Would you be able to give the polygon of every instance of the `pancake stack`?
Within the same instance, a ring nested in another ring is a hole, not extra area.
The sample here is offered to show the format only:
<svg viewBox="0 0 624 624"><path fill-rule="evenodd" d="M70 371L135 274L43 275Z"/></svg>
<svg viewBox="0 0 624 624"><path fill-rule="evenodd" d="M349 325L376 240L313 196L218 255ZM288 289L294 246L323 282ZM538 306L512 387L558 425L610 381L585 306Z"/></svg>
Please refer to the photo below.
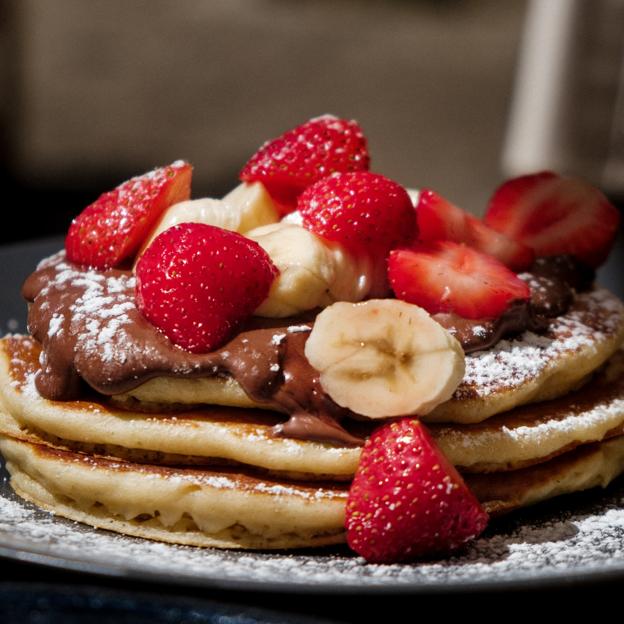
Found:
<svg viewBox="0 0 624 624"><path fill-rule="evenodd" d="M221 199L191 199L192 165L181 160L131 179L101 195L71 222L63 251L41 262L21 290L29 306L28 334L0 339L0 447L16 494L46 510L105 530L172 543L223 548L264 549L311 548L344 542L370 562L395 562L454 550L480 534L491 517L563 494L609 484L624 468L624 303L594 284L595 269L608 258L621 216L602 193L584 182L545 171L507 181L493 194L482 221L429 189L411 193L388 177L371 171L367 140L357 122L324 114L262 145L240 172L240 185Z"/></svg>
<svg viewBox="0 0 624 624"><path fill-rule="evenodd" d="M41 366L41 345L31 336L7 336L0 343L0 450L5 457L14 490L22 497L61 516L120 533L174 543L224 548L285 549L343 543L345 503L360 452L358 446L275 435L289 415L260 408L230 379L158 376L127 392L107 397L82 386L80 400L60 401L42 399L34 383ZM455 464L488 513L498 515L562 494L606 485L624 470L624 331L624 305L606 290L596 289L579 295L567 313L553 320L545 334L524 333L466 357L466 374L451 399L423 418L446 456ZM342 425L354 436L366 437L374 424L347 419Z"/></svg>

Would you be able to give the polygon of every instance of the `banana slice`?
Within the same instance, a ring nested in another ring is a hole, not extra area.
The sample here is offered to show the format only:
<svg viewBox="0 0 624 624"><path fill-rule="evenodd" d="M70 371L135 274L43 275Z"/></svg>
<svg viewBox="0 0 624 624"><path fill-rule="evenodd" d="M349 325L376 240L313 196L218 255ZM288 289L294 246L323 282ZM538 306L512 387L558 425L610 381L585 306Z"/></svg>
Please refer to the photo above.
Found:
<svg viewBox="0 0 624 624"><path fill-rule="evenodd" d="M320 385L338 405L370 418L380 418L406 415L425 414L449 399L464 376L464 354L459 342L420 307L398 300L378 299L355 304L342 302L332 304L318 315L305 347L305 354L311 365L320 372Z"/></svg>
<svg viewBox="0 0 624 624"><path fill-rule="evenodd" d="M417 206L419 198L420 192L418 189L409 188L405 188L414 206Z"/></svg>
<svg viewBox="0 0 624 624"><path fill-rule="evenodd" d="M261 183L254 183L243 183L234 189L222 199L205 198L181 202L173 205L166 210L148 237L138 256L139 257L154 239L165 230L181 223L204 223L244 234L250 230L266 224L278 222L279 214L272 199Z"/></svg>
<svg viewBox="0 0 624 624"><path fill-rule="evenodd" d="M253 229L264 225L277 222L280 216L274 202L262 183L256 182L252 183L241 183L229 193L223 197L223 201L235 212L239 215L239 224L235 231L244 234Z"/></svg>
<svg viewBox="0 0 624 624"><path fill-rule="evenodd" d="M254 314L261 316L275 318L291 316L320 307L325 307L336 301L359 301L375 292L379 292L379 296L388 291L385 279L385 263L379 262L375 264L372 259L355 257L344 250L341 246L325 241L311 232L293 223L284 221L248 231L246 236L258 242L281 272L274 282L267 298Z"/></svg>

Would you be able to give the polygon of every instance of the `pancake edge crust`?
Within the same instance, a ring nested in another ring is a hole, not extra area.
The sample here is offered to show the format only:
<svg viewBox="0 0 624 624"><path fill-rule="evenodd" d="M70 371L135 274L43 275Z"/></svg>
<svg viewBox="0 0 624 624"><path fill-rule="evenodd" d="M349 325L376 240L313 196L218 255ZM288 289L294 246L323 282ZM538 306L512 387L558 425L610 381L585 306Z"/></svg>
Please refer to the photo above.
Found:
<svg viewBox="0 0 624 624"><path fill-rule="evenodd" d="M6 437L0 437L0 450L5 458L13 489L19 496L52 513L96 527L138 537L178 544L206 547L273 550L317 547L344 542L344 510L347 491L343 488L302 486L292 483L265 480L234 472L213 472L140 465L54 450Z"/></svg>
<svg viewBox="0 0 624 624"><path fill-rule="evenodd" d="M547 462L523 469L503 473L466 475L466 482L491 516L497 516L553 498L563 495L599 487L606 488L610 483L624 472L624 434L606 441L582 446Z"/></svg>

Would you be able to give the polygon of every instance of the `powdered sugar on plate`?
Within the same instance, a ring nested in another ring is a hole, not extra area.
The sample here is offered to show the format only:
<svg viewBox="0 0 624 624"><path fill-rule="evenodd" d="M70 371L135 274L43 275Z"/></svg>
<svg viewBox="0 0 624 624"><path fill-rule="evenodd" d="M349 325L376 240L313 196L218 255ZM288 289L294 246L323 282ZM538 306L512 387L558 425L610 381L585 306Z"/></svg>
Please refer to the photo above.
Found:
<svg viewBox="0 0 624 624"><path fill-rule="evenodd" d="M93 529L54 516L18 499L12 492L5 477L0 483L0 554L24 560L37 560L44 555L48 562L67 568L193 585L242 587L284 591L399 590L421 591L460 589L473 586L506 586L536 581L545 582L604 573L624 574L624 481L618 481L606 492L594 491L556 500L497 523L460 554L443 560L412 564L372 565L340 548L305 553L277 554L205 549L164 544Z"/></svg>

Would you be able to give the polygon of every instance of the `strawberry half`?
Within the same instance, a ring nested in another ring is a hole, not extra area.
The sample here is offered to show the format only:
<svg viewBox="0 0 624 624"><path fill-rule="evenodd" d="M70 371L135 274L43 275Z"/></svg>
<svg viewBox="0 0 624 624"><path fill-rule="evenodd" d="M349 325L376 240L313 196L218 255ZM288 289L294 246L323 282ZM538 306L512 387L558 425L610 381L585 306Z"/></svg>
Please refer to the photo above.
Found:
<svg viewBox="0 0 624 624"><path fill-rule="evenodd" d="M427 242L437 240L449 240L460 243L464 243L482 252L493 256L516 272L524 271L530 267L534 259L534 253L531 248L498 232L471 215L430 189L423 189L420 193L416 210L420 241Z"/></svg>
<svg viewBox="0 0 624 624"><path fill-rule="evenodd" d="M478 536L488 524L488 516L456 470L437 447L424 425L415 419L405 418L383 425L375 430L364 446L356 473L349 492L346 508L347 542L352 549L371 563L391 563L451 552Z"/></svg>
<svg viewBox="0 0 624 624"><path fill-rule="evenodd" d="M163 212L171 205L189 198L192 172L191 164L181 161L177 161L171 165L155 169L141 176L135 177L123 183L113 190L103 194L72 221L65 243L67 258L74 263L101 269L119 266L123 261L134 256Z"/></svg>
<svg viewBox="0 0 624 624"><path fill-rule="evenodd" d="M385 257L392 247L407 243L415 237L416 230L415 215L412 203L406 190L395 182L381 175L368 172L336 173L310 186L301 196L298 203L298 210L302 213L304 227L325 239L339 243L356 254L370 254Z"/></svg>
<svg viewBox="0 0 624 624"><path fill-rule="evenodd" d="M475 319L500 316L514 300L528 300L530 296L529 286L495 258L477 251L465 245L447 241L434 241L430 243L418 243L408 249L398 249L391 252L388 261L388 276L392 288L398 298L422 307L432 314L442 312L453 312L465 318Z"/></svg>
<svg viewBox="0 0 624 624"><path fill-rule="evenodd" d="M334 172L362 171L369 168L370 161L366 138L357 122L341 119L331 115L325 115L309 121L264 144L249 160L240 173L240 180L247 182L261 181L284 215L295 210L298 197L305 188L324 177Z"/></svg>
<svg viewBox="0 0 624 624"><path fill-rule="evenodd" d="M167 229L152 242L138 261L136 268L136 303L141 313L174 343L193 353L208 352L222 345L245 320L249 318L267 296L273 280L279 273L266 252L254 241L234 232L199 223L185 223Z"/></svg>
<svg viewBox="0 0 624 624"><path fill-rule="evenodd" d="M620 219L619 212L598 189L580 179L561 176L551 172L542 172L509 180L497 189L490 201L484 220L492 228L533 248L538 257L565 254L573 255L590 266L597 267L605 261L614 242Z"/></svg>

